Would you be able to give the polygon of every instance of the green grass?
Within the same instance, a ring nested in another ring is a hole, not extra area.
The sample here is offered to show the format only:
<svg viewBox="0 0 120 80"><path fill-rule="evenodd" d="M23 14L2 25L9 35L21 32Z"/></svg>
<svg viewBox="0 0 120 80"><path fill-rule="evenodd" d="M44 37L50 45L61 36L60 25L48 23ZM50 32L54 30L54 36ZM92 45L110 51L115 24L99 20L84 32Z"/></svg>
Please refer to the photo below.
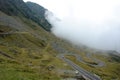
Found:
<svg viewBox="0 0 120 80"><path fill-rule="evenodd" d="M49 43L43 43L42 40L40 40L31 36L28 34L15 34L8 36L0 39L2 43L3 42L6 44L1 43L0 47L0 51L3 52L8 55L14 58L13 60L8 57L4 56L5 55L0 54L0 62L1 60L0 67L0 75L1 73L0 79L5 80L58 80L60 79L60 75L56 73L57 69L61 68L65 69L65 66L63 65L64 61L63 63L60 59L56 58L57 53L52 48ZM51 71L48 70L49 65L50 66L54 66L54 69Z"/></svg>
<svg viewBox="0 0 120 80"><path fill-rule="evenodd" d="M24 29L22 30L17 30L8 26L0 25L0 31L6 32L13 31L14 31L13 34L2 36L1 34L0 39L0 52L1 52L5 54L4 56L3 54L0 53L0 80L57 80L61 79L61 77L58 73L57 70L60 69L65 69L69 68L68 66L64 66L64 62L58 58L56 57L58 53L56 53L58 52L51 47L51 42L53 42L57 40L57 38L51 34L42 29L42 28L35 23L31 21L24 18L22 18L28 22L27 24L26 24L23 22L24 25L27 25L22 27L25 27L21 29ZM52 66L54 66L53 67L52 71L51 68L49 71L49 67ZM22 23L18 17L14 17L18 20ZM8 55L14 59L12 59L6 56L5 55ZM27 26L28 25L29 23L29 26Z"/></svg>
<svg viewBox="0 0 120 80"><path fill-rule="evenodd" d="M68 66L64 66L65 62L64 62L60 59L56 57L59 53L51 46L51 43L61 43L59 39L57 38L52 34L46 31L39 26L35 23L25 18L21 17L23 21L21 21L21 19L17 17L13 17L21 23L25 25L26 26L21 26L21 30L12 28L13 27L2 25L0 25L0 30L4 33L8 32L13 31L13 33L8 35L1 35L0 38L0 52L4 53L5 55L4 55L0 53L0 80L59 80L63 77L60 76L65 74L59 74L58 69L72 69ZM53 67L52 70L48 68L52 66ZM28 23L24 23L25 20ZM12 59L8 57L9 56L12 57ZM17 25L16 28L18 28ZM9 55L8 56L4 56L7 55Z"/></svg>

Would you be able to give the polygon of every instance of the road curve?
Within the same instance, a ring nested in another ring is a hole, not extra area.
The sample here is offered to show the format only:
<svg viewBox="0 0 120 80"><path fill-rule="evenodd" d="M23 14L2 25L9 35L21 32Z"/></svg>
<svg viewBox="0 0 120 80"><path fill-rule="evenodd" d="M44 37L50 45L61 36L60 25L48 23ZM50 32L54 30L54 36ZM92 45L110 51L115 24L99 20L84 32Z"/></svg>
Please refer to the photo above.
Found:
<svg viewBox="0 0 120 80"><path fill-rule="evenodd" d="M79 73L80 73L86 77L91 80L102 80L97 76L96 76L93 74L80 67L74 63L70 60L65 58L64 55L65 54L61 54L57 56L64 61L69 65L75 70L79 71Z"/></svg>
<svg viewBox="0 0 120 80"><path fill-rule="evenodd" d="M87 53L86 56L87 58L92 59L98 64L92 64L85 62L81 56L77 54L71 53L63 53L60 55L64 55L62 56L67 55L72 55L76 57L76 60L85 64L87 64L91 66L97 67L101 67L105 66L105 63L102 61L98 59L92 57L91 53Z"/></svg>
<svg viewBox="0 0 120 80"><path fill-rule="evenodd" d="M97 67L101 67L105 66L105 63L102 61L96 58L92 57L92 53L87 53L86 56L87 58L92 59L97 63L97 65L93 65L91 66Z"/></svg>

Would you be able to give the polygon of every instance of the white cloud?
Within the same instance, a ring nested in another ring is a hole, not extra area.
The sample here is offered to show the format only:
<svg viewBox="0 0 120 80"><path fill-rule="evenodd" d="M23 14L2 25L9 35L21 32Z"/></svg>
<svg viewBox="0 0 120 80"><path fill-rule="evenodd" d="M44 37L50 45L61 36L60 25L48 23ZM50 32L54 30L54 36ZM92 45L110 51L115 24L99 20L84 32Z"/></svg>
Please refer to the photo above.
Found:
<svg viewBox="0 0 120 80"><path fill-rule="evenodd" d="M52 30L54 34L55 34L59 37L61 37L77 44L81 43L89 46L101 49L105 49L118 50L120 51L120 9L120 0L33 0L47 8L54 13L57 17L61 19L61 21L60 22L55 20L56 19L50 16L49 15L49 19L51 23L54 26Z"/></svg>

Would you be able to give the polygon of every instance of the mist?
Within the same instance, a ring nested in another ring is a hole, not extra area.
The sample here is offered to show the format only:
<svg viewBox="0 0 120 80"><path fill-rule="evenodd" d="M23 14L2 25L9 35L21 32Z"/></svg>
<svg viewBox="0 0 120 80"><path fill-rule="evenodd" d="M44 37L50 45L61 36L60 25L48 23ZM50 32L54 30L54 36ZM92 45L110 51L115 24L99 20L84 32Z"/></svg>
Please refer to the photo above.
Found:
<svg viewBox="0 0 120 80"><path fill-rule="evenodd" d="M95 48L105 50L115 50L120 52L120 9L120 1L118 0L71 0L67 2L63 2L62 6L63 5L65 7L61 7L61 11L53 11L52 12L52 13L48 11L46 13L46 19L52 24L53 28L51 29L54 34L58 37L65 39L77 45L81 45L82 44L92 48ZM56 10L59 10L59 8L58 9L57 8L57 6L55 6L56 8L55 8ZM60 13L62 13L61 16L60 15L59 17ZM60 5L58 4L58 5L60 8ZM57 13L59 12L59 14ZM64 12L61 12L62 11Z"/></svg>
<svg viewBox="0 0 120 80"><path fill-rule="evenodd" d="M52 25L53 26L51 30L56 36L69 41L77 45L85 45L89 47L94 48L105 50L115 50L120 52L120 9L120 0L23 0L26 1L30 1L35 2L41 5L49 10L50 11L46 11L46 18Z"/></svg>

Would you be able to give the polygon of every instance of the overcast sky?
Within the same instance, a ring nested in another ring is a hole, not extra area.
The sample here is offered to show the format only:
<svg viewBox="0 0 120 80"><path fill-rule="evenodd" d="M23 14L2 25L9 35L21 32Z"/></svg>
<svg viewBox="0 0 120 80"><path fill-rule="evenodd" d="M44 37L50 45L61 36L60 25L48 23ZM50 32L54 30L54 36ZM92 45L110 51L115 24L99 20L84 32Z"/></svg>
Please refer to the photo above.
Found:
<svg viewBox="0 0 120 80"><path fill-rule="evenodd" d="M47 14L48 14L48 19L53 26L52 31L56 36L63 38L72 42L76 44L84 44L88 46L100 49L115 50L120 51L120 9L120 0L23 0L26 1L30 1L35 2L43 6L49 10L54 13L54 17L49 15L49 11ZM60 19L60 21L58 21L57 22L56 17Z"/></svg>

